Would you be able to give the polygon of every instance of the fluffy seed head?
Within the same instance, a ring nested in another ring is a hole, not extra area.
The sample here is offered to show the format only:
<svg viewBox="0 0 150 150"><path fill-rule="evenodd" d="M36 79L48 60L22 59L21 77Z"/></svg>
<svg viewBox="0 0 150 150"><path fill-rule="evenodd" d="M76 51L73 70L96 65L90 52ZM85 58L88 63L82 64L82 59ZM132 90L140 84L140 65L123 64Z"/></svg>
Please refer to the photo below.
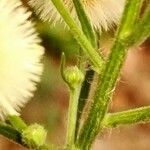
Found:
<svg viewBox="0 0 150 150"><path fill-rule="evenodd" d="M42 67L41 60L43 53L43 49L39 44L40 40L35 32L34 26L31 21L28 20L31 14L31 13L21 6L21 2L18 0L0 0L0 116L1 120L5 115L17 115L20 109L29 99L33 95L32 93L36 88L36 83L40 80L39 76L42 72Z"/></svg>
<svg viewBox="0 0 150 150"><path fill-rule="evenodd" d="M89 17L95 28L101 29L101 27L107 30L115 24L118 23L120 17L122 13L124 6L125 0L81 0L86 11ZM57 21L62 21L61 17L52 3L51 0L30 0L29 2L30 6L34 8L36 13L39 14L40 14L41 19L50 21L54 21L54 23L59 22ZM62 0L66 7L69 11L74 19L77 20L77 16L75 12L75 9L73 4L73 0Z"/></svg>

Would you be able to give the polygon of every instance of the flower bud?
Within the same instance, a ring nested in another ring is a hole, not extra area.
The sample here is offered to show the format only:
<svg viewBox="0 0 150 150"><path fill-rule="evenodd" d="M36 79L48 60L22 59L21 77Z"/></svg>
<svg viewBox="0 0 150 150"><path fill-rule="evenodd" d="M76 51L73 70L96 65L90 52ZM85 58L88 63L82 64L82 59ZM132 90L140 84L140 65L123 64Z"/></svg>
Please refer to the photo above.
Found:
<svg viewBox="0 0 150 150"><path fill-rule="evenodd" d="M77 66L73 66L75 67L68 67L64 72L64 77L66 81L71 88L75 88L77 86L83 81L84 77L83 73L79 70Z"/></svg>
<svg viewBox="0 0 150 150"><path fill-rule="evenodd" d="M47 133L45 129L40 125L36 124L34 124L29 126L23 131L22 135L22 139L23 143L30 147L31 148L35 148L36 146L36 148L41 146L44 145L46 139Z"/></svg>

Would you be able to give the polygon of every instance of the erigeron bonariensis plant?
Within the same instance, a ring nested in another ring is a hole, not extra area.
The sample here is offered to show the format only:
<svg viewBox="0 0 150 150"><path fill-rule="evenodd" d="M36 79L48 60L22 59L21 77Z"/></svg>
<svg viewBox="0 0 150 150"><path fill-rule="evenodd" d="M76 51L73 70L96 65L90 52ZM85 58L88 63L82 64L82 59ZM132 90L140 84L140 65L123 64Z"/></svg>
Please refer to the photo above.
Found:
<svg viewBox="0 0 150 150"><path fill-rule="evenodd" d="M64 54L62 54L61 69L61 73L62 77L68 86L70 95L68 115L68 124L66 140L66 145L61 147L60 149L76 150L89 150L95 140L97 135L102 132L104 128L113 128L120 125L140 123L145 123L150 121L150 106L147 106L116 113L109 113L108 108L115 86L120 75L120 71L128 53L128 49L133 46L138 46L148 38L150 34L150 0L146 1L145 11L141 14L141 10L144 0L107 0L84 0L86 1L78 0L30 0L29 5L34 8L35 12L40 15L43 20L48 20L54 23L57 21L63 21L66 25L80 46L82 51L80 54L81 56L76 66L70 67L66 67ZM15 116L9 116L8 120L11 126L5 125L0 126L4 135L30 148L38 150L49 149L58 149L55 147L45 146L45 142L40 139L45 139L46 133L42 127L36 124L28 127L21 119ZM98 38L94 32L101 31L101 28L107 29L119 21L113 44L109 54L107 58L104 57L97 44ZM96 88L94 92L91 105L90 104L88 114L85 120L81 124L82 113L87 101L83 102L82 98L87 99L90 91L90 85L87 86L86 80L89 72L86 69L88 65L98 74L98 78ZM14 0L15 5L11 5L10 11L13 10L14 14L16 13L13 8L18 9L17 5L20 1ZM3 7L7 5L4 0L0 3ZM10 131L8 135L6 133L6 128ZM13 113L9 113L9 115L14 115ZM86 91L86 95L82 93ZM20 141L17 139L21 138Z"/></svg>

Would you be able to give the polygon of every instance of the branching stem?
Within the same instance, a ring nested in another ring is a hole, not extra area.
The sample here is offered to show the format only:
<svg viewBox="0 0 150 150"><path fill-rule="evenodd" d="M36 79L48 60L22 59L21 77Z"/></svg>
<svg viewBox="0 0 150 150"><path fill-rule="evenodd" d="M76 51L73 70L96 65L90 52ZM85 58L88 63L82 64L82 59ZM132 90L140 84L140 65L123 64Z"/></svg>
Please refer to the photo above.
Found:
<svg viewBox="0 0 150 150"><path fill-rule="evenodd" d="M91 148L92 143L96 137L97 134L101 131L102 127L102 122L107 112L109 103L111 98L112 94L114 88L123 63L127 54L128 44L128 39L131 35L132 29L134 26L137 20L137 18L139 14L142 1L140 0L127 0L126 6L125 9L120 26L119 27L113 47L112 46L111 52L108 58L105 66L101 76L99 76L98 84L97 87L94 98L94 101L87 119L84 124L81 130L80 135L77 142L77 146L81 148L82 149L87 150Z"/></svg>
<svg viewBox="0 0 150 150"><path fill-rule="evenodd" d="M69 27L74 37L81 47L84 52L88 57L91 61L97 71L100 72L101 69L104 62L102 56L94 49L92 45L82 31L75 22L72 18L67 10L64 6L63 2L60 0L51 0L57 9L58 11L61 15L66 23Z"/></svg>

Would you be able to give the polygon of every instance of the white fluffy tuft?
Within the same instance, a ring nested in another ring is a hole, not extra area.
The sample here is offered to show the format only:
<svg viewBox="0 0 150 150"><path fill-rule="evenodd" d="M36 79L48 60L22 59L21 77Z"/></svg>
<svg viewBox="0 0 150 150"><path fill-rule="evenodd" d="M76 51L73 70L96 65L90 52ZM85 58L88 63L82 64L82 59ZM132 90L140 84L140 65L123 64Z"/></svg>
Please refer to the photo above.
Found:
<svg viewBox="0 0 150 150"><path fill-rule="evenodd" d="M39 82L42 71L42 66L41 62L40 62L44 52L43 48L39 45L40 41L35 31L34 26L31 21L28 20L31 14L31 13L21 6L21 2L18 0L0 0L0 116L1 118L7 115L17 115L20 109L32 96L36 88L36 82Z"/></svg>
<svg viewBox="0 0 150 150"><path fill-rule="evenodd" d="M124 7L125 0L82 0L83 3L86 11L89 16L92 23L93 23L94 27L99 29L103 28L103 29L107 30L119 21L121 15ZM52 21L55 23L62 20L61 16L60 16L55 7L51 1L52 0L29 0L29 3L32 8L34 8L35 12L40 15L41 19L45 20ZM72 16L76 21L77 19L77 15L76 15L74 6L72 0L62 0L70 12Z"/></svg>

